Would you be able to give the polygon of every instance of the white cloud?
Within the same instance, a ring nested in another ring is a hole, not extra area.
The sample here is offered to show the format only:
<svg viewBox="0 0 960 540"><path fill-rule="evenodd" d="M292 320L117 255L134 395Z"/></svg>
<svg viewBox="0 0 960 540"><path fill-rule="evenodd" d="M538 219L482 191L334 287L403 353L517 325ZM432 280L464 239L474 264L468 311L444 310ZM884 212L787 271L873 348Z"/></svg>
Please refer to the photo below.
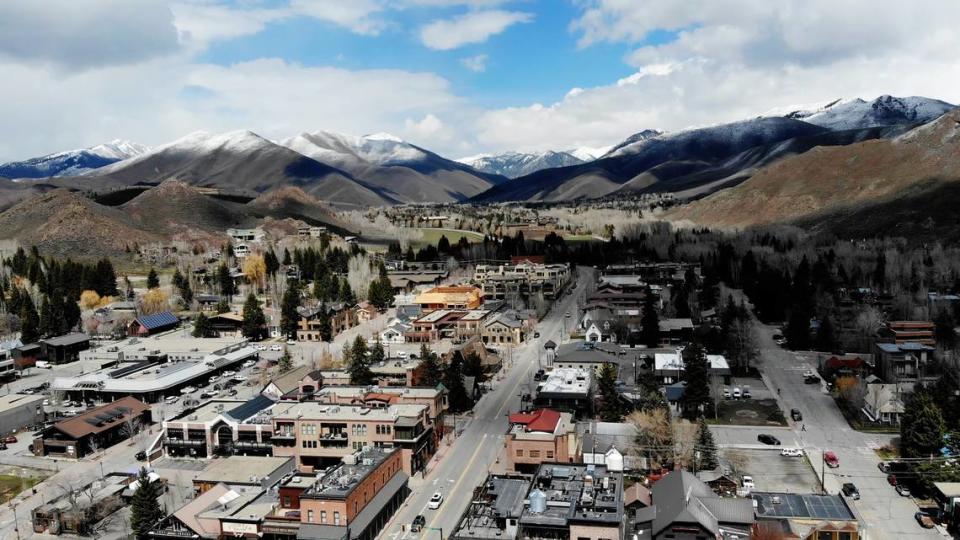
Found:
<svg viewBox="0 0 960 540"><path fill-rule="evenodd" d="M533 15L525 12L497 10L471 12L449 19L440 19L433 21L422 27L420 33L421 41L429 48L439 50L450 50L469 44L482 43L491 37L504 31L510 26L515 24L533 21Z"/></svg>
<svg viewBox="0 0 960 540"><path fill-rule="evenodd" d="M436 140L437 136L444 132L447 128L443 122L438 117L431 113L427 113L420 121L408 118L404 122L404 135L412 140Z"/></svg>
<svg viewBox="0 0 960 540"><path fill-rule="evenodd" d="M476 73L484 72L486 69L486 64L489 56L485 54L480 54L474 56L462 58L460 61L465 68Z"/></svg>

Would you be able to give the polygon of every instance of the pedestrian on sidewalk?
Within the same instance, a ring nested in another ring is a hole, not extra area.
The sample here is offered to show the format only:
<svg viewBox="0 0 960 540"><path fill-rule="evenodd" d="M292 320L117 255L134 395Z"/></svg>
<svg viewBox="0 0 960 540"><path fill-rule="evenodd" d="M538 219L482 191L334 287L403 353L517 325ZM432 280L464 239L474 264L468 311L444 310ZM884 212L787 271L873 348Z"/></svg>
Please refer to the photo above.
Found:
<svg viewBox="0 0 960 540"><path fill-rule="evenodd" d="M801 431L806 431L805 424L802 424Z"/></svg>

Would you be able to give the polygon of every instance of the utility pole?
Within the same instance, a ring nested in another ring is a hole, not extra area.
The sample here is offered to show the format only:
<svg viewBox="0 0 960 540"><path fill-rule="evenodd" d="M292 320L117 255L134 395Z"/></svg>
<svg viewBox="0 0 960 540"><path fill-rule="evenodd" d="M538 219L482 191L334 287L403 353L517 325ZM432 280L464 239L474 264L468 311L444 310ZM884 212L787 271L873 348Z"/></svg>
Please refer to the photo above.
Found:
<svg viewBox="0 0 960 540"><path fill-rule="evenodd" d="M825 482L825 451L821 449L821 484L822 494L826 495Z"/></svg>

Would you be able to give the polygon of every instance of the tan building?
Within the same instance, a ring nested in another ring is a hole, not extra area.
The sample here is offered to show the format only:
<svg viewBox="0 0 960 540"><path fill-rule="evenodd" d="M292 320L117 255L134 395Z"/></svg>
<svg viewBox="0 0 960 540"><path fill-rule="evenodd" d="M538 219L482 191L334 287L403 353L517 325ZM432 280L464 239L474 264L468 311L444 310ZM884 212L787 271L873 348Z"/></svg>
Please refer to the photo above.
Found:
<svg viewBox="0 0 960 540"><path fill-rule="evenodd" d="M377 408L386 408L392 405L422 405L426 407L431 424L436 429L443 424L443 416L447 406L446 401L446 393L436 388L424 387L379 387L337 386L323 388L314 396L314 400L324 403L340 405L360 405Z"/></svg>
<svg viewBox="0 0 960 540"><path fill-rule="evenodd" d="M524 339L524 321L518 318L515 313L501 313L485 321L481 329L481 336L484 344L495 345L518 345L522 343Z"/></svg>
<svg viewBox="0 0 960 540"><path fill-rule="evenodd" d="M347 329L357 325L355 312L353 308L342 303L327 304L322 304L312 308L301 308L297 310L301 317L298 323L296 335L298 341L322 341L323 336L321 332L322 320L328 317L330 324L331 336L335 336Z"/></svg>
<svg viewBox="0 0 960 540"><path fill-rule="evenodd" d="M577 443L576 428L571 414L548 409L540 409L527 413L516 413L509 416L510 426L505 439L508 471L533 472L543 463L573 463L577 454Z"/></svg>
<svg viewBox="0 0 960 540"><path fill-rule="evenodd" d="M309 472L335 464L344 457L367 447L379 447L392 446L400 449L404 471L411 474L421 470L436 451L436 442L427 406L418 404L395 404L377 407L354 405L334 405L317 402L281 402L272 409L272 443L274 456L295 456L298 470Z"/></svg>
<svg viewBox="0 0 960 540"><path fill-rule="evenodd" d="M438 286L416 296L413 303L421 307L422 312L426 313L439 309L475 309L482 305L483 300L480 288L470 286Z"/></svg>

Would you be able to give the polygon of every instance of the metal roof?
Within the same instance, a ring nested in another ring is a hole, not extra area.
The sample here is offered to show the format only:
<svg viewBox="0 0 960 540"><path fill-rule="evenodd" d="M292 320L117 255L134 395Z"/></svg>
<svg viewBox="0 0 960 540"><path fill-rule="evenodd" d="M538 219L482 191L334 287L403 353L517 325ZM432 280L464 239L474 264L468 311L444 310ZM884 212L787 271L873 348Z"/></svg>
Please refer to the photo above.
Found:
<svg viewBox="0 0 960 540"><path fill-rule="evenodd" d="M169 311L165 311L163 312L151 315L145 315L137 318L137 322L147 329L150 330L178 324L180 320Z"/></svg>
<svg viewBox="0 0 960 540"><path fill-rule="evenodd" d="M764 517L791 518L805 518L852 521L856 519L842 497L837 495L797 494L765 492L752 492L751 497L756 505L756 515Z"/></svg>

